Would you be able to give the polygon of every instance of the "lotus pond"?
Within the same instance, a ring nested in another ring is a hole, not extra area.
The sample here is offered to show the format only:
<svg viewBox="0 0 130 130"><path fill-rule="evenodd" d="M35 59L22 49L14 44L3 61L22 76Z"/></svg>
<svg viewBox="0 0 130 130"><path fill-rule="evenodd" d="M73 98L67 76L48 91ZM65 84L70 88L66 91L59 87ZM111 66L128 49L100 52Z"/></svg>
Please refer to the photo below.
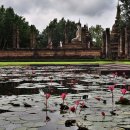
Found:
<svg viewBox="0 0 130 130"><path fill-rule="evenodd" d="M92 71L88 66L70 65L62 66L64 65L57 66L53 66L48 66L17 66L0 67L0 130L99 130L130 130L130 104L121 104L116 102L122 99L130 99L130 77L122 75L114 74L101 75L97 73L99 71ZM94 70L94 67L90 67Z"/></svg>

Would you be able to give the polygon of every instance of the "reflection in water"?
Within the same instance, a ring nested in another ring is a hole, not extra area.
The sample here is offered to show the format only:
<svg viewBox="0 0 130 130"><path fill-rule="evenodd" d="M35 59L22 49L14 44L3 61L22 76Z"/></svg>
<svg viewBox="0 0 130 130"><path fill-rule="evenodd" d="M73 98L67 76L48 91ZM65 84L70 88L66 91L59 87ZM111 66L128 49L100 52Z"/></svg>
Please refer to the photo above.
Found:
<svg viewBox="0 0 130 130"><path fill-rule="evenodd" d="M46 111L46 117L45 121L46 123L50 121L51 121L51 119L48 115L47 109Z"/></svg>
<svg viewBox="0 0 130 130"><path fill-rule="evenodd" d="M84 71L87 72L87 68L84 66L79 67L67 66L56 66L46 67L48 66L40 67L32 66L30 67L15 67L15 69L11 67L12 68L0 68L2 69L1 73L2 72L0 79L0 87L2 91L0 91L0 94L3 95L10 95L37 94L39 89L39 88L44 89L45 92L51 92L51 94L59 94L63 92L69 92L76 93L74 92L79 90L73 90L75 84L78 83L78 82L81 77L76 77L77 74L79 74ZM54 88L55 86L55 90Z"/></svg>
<svg viewBox="0 0 130 130"><path fill-rule="evenodd" d="M98 129L102 129L111 128L117 126L121 126L122 121L126 123L123 127L129 124L129 115L126 113L129 112L129 106L122 107L119 105L115 105L115 101L120 97L120 89L124 80L127 84L127 79L121 76L114 78L111 74L107 75L100 75L95 73L95 69L88 68L88 66L32 66L28 67L15 67L15 71L13 67L4 68L0 68L1 73L0 80L0 96L1 94L0 103L1 107L3 107L3 110L1 110L1 114L3 120L8 120L13 124L15 123L13 118L10 120L10 116L16 116L20 121L22 126L27 125L27 127L31 128L30 124L32 125L36 122L35 127L40 130L73 130L82 129L86 130L88 128L91 130ZM113 93L108 90L108 86L116 84L115 89ZM43 91L45 96L39 95L39 90ZM125 96L129 98L128 92ZM37 123L41 120L43 124ZM26 122L32 122L28 124L23 124ZM126 84L126 88L130 85ZM11 114L7 114L12 111L12 115ZM51 94L51 98L50 95L45 95L46 94ZM47 103L47 99L50 98ZM77 126L77 120L79 121Z"/></svg>

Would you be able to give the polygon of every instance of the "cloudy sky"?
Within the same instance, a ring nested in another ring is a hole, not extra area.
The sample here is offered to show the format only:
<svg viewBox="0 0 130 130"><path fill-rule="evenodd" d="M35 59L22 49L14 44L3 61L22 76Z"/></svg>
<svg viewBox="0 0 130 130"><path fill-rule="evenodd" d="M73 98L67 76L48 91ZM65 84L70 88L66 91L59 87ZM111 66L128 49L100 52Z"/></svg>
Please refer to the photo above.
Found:
<svg viewBox="0 0 130 130"><path fill-rule="evenodd" d="M111 28L113 24L115 19L117 2L119 0L0 0L0 4L3 5L4 5L5 8L10 7L12 7L17 14L26 18L26 21L28 21L30 25L33 24L41 31L49 24L49 22L55 18L60 19L63 17L66 19L69 19L73 21L78 22L80 18L80 20L82 24L88 24L89 27L93 25L99 24L102 25L103 28L109 27Z"/></svg>

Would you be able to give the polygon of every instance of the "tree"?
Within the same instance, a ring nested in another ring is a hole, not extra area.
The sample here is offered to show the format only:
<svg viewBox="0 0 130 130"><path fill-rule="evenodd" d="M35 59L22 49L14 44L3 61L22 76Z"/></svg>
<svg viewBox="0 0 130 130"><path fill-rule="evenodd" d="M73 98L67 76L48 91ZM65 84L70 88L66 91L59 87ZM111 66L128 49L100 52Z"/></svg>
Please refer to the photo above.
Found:
<svg viewBox="0 0 130 130"><path fill-rule="evenodd" d="M103 34L103 30L105 30L100 26L102 25L96 25L96 27L92 26L89 28L90 34L91 34L93 43L95 47L101 47L102 42L103 38L102 40L103 36L102 38Z"/></svg>
<svg viewBox="0 0 130 130"><path fill-rule="evenodd" d="M13 30L14 16L15 15L14 12L13 8L10 7L6 9L5 14L5 23L4 21L5 27L4 28L6 31L5 35L6 41L6 45L4 45L4 48L11 48L13 44L13 37L12 39L13 34Z"/></svg>
<svg viewBox="0 0 130 130"><path fill-rule="evenodd" d="M68 41L70 43L73 38L75 37L75 33L77 28L76 26L77 26L75 22L68 20L67 19L66 25L66 29Z"/></svg>
<svg viewBox="0 0 130 130"><path fill-rule="evenodd" d="M54 47L58 47L61 40L64 44L65 40L65 33L67 34L68 42L71 42L71 39L75 37L76 26L75 22L73 22L68 20L66 21L63 17L61 20L57 21L57 19L52 20L46 28L47 29L43 30L42 34L40 36L41 40L40 38L40 43L42 43L38 46L41 46L46 47L48 43L48 37L51 37L51 41L52 41Z"/></svg>
<svg viewBox="0 0 130 130"><path fill-rule="evenodd" d="M6 42L5 39L5 28L4 30L5 26L5 23L4 25L5 21L5 9L3 5L0 7L0 48L3 48L3 44Z"/></svg>
<svg viewBox="0 0 130 130"><path fill-rule="evenodd" d="M33 24L33 26L29 26L28 22L25 21L25 18L22 17L17 15L14 11L13 8L9 7L10 8L5 9L3 5L0 8L0 49L6 49L17 48L19 46L21 48L29 48L30 46L30 31L32 28L33 27L33 32L36 33L36 36L40 34L39 33L35 26Z"/></svg>
<svg viewBox="0 0 130 130"><path fill-rule="evenodd" d="M125 25L128 26L130 26L129 22L130 24L130 0L120 0L121 4L121 8L122 12L121 15L122 13L122 20L123 20Z"/></svg>

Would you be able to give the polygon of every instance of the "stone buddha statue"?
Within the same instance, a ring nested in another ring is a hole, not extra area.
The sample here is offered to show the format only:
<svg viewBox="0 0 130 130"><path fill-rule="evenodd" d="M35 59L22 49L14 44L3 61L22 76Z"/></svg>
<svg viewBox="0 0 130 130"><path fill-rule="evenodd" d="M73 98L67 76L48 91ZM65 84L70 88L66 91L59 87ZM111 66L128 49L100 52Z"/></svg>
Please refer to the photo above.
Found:
<svg viewBox="0 0 130 130"><path fill-rule="evenodd" d="M77 25L76 37L72 39L72 42L81 41L81 24L79 22Z"/></svg>

